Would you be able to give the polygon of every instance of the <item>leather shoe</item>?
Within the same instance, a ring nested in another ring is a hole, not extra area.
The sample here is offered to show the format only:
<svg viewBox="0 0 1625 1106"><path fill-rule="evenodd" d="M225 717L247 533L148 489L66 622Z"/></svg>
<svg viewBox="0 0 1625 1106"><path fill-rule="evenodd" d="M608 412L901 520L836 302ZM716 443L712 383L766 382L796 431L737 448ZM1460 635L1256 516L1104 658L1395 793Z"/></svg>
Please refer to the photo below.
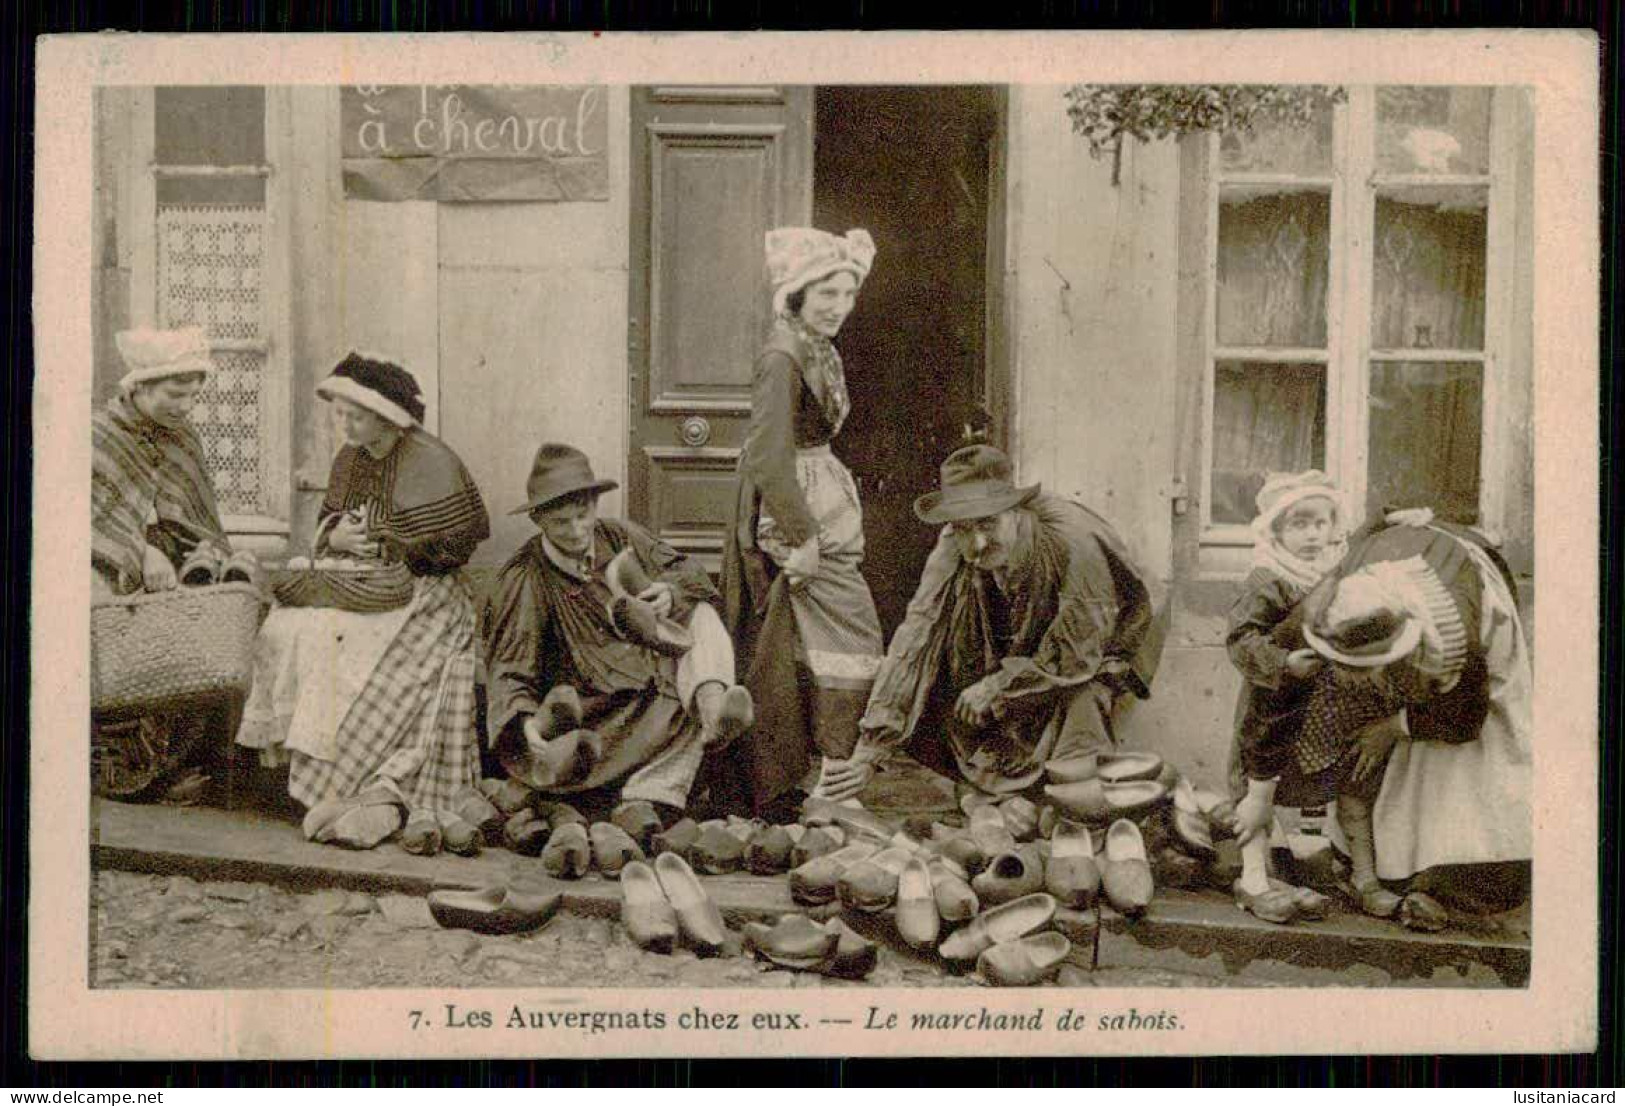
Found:
<svg viewBox="0 0 1625 1106"><path fill-rule="evenodd" d="M822 827L808 827L794 845L791 853L790 864L791 868L798 868L816 858L834 852L841 847L840 843Z"/></svg>
<svg viewBox="0 0 1625 1106"><path fill-rule="evenodd" d="M661 888L676 914L682 935L698 955L705 956L718 955L724 948L727 931L719 910L687 863L674 853L665 853L655 859L654 869Z"/></svg>
<svg viewBox="0 0 1625 1106"><path fill-rule="evenodd" d="M612 812L610 821L634 840L645 854L651 853L654 836L662 831L662 821L653 804L645 800L629 800L618 804Z"/></svg>
<svg viewBox="0 0 1625 1106"><path fill-rule="evenodd" d="M427 901L431 915L442 928L459 928L487 934L514 934L538 929L556 913L563 899L563 892L517 883L505 887L497 886L474 891L460 890L438 890L430 893Z"/></svg>
<svg viewBox="0 0 1625 1106"><path fill-rule="evenodd" d="M588 833L594 864L603 875L616 875L630 862L644 860L644 854L635 840L620 827L608 822L599 822L591 825Z"/></svg>
<svg viewBox="0 0 1625 1106"><path fill-rule="evenodd" d="M837 896L844 907L870 913L877 913L890 907L896 899L900 874L912 857L906 850L888 847L846 868L837 879Z"/></svg>
<svg viewBox="0 0 1625 1106"><path fill-rule="evenodd" d="M586 827L579 823L571 822L554 828L541 855L542 866L553 877L565 879L576 879L585 875L590 870L592 851Z"/></svg>
<svg viewBox="0 0 1625 1106"><path fill-rule="evenodd" d="M972 879L971 886L980 903L989 906L1001 904L1041 890L1044 885L1044 870L1036 850L1029 845L995 856L985 870Z"/></svg>
<svg viewBox="0 0 1625 1106"><path fill-rule="evenodd" d="M696 839L686 852L687 861L698 871L705 874L724 874L738 871L743 865L744 845L737 836L719 824L711 823L702 827Z"/></svg>
<svg viewBox="0 0 1625 1106"><path fill-rule="evenodd" d="M939 948L940 956L950 960L975 960L984 950L1001 941L1010 941L1048 926L1056 915L1057 903L1053 897L1045 893L1037 893L985 910L947 938Z"/></svg>
<svg viewBox="0 0 1625 1106"><path fill-rule="evenodd" d="M876 854L880 850L876 843L865 842L846 846L833 852L815 858L791 871L789 881L792 900L805 905L821 905L834 901L837 896L837 885L842 874L848 868Z"/></svg>
<svg viewBox="0 0 1625 1106"><path fill-rule="evenodd" d="M1144 780L1155 780L1162 771L1164 763L1161 757L1148 752L1125 752L1099 758L1098 777L1106 784L1121 783Z"/></svg>
<svg viewBox="0 0 1625 1106"><path fill-rule="evenodd" d="M908 945L917 948L932 948L938 943L941 920L934 893L932 874L925 861L916 855L907 861L898 877L896 896L895 918L899 934Z"/></svg>
<svg viewBox="0 0 1625 1106"><path fill-rule="evenodd" d="M946 922L954 923L967 921L975 916L980 908L980 902L962 872L950 867L953 862L946 857L938 856L928 862L934 900L939 917Z"/></svg>
<svg viewBox="0 0 1625 1106"><path fill-rule="evenodd" d="M1154 882L1139 827L1124 817L1112 823L1106 837L1102 881L1107 901L1121 914L1132 918L1141 914L1149 907L1154 890Z"/></svg>
<svg viewBox="0 0 1625 1106"><path fill-rule="evenodd" d="M665 829L654 834L652 842L654 855L672 851L682 856L697 840L700 833L698 825L692 818L684 817Z"/></svg>
<svg viewBox="0 0 1625 1106"><path fill-rule="evenodd" d="M509 816L501 831L504 843L511 851L523 856L538 856L547 844L550 834L550 827L546 821L537 817L531 809L523 809Z"/></svg>
<svg viewBox="0 0 1625 1106"><path fill-rule="evenodd" d="M784 873L789 869L791 856L794 846L789 833L783 826L768 826L760 829L750 838L745 847L745 865L753 873L759 875L775 875Z"/></svg>
<svg viewBox="0 0 1625 1106"><path fill-rule="evenodd" d="M559 684L552 687L545 696L537 712L537 718L542 737L551 738L580 728L584 718L584 709L578 692L572 685Z"/></svg>
<svg viewBox="0 0 1625 1106"><path fill-rule="evenodd" d="M1100 873L1094 857L1093 840L1086 825L1067 820L1059 823L1051 840L1051 854L1045 869L1045 888L1064 907L1086 909L1093 904L1099 891Z"/></svg>
<svg viewBox="0 0 1625 1106"><path fill-rule="evenodd" d="M998 943L981 953L977 961L977 971L992 986L1034 986L1056 972L1071 950L1071 945L1065 936L1052 931Z"/></svg>
<svg viewBox="0 0 1625 1106"><path fill-rule="evenodd" d="M633 860L621 868L619 878L622 899L621 919L631 938L640 948L659 953L670 953L678 937L677 915L664 893L653 869L644 861Z"/></svg>
<svg viewBox="0 0 1625 1106"><path fill-rule="evenodd" d="M784 967L800 970L815 970L833 955L839 943L839 934L813 922L802 914L785 914L771 926L760 923L747 923L742 930L744 948L753 953L759 958Z"/></svg>

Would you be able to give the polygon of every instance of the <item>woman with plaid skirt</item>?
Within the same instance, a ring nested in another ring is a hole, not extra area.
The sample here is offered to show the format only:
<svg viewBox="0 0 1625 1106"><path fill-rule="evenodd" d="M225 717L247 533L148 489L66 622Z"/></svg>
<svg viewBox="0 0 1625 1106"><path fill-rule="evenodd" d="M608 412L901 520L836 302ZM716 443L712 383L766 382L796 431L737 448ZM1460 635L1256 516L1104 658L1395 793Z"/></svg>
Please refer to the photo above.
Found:
<svg viewBox="0 0 1625 1106"><path fill-rule="evenodd" d="M480 779L474 712L475 614L470 590L461 570L490 529L481 495L457 455L421 427L424 409L417 383L405 369L379 358L351 353L316 390L335 405L347 441L333 464L316 534L314 556L338 575L345 565L387 579L392 569L406 587L394 608L360 613L354 604L278 607L266 621L257 644L254 683L237 742L260 749L266 762L290 762L289 794L310 809L303 822L307 838L354 848L370 848L402 830L401 845L413 852L478 851L478 833L455 814L456 800Z"/></svg>

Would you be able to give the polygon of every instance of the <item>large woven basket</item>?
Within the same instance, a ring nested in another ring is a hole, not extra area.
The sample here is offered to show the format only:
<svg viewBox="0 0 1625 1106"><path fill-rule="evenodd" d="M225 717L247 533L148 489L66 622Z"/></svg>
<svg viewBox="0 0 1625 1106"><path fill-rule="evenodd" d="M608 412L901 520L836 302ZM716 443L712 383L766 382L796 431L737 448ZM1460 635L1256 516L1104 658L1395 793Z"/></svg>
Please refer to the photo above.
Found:
<svg viewBox="0 0 1625 1106"><path fill-rule="evenodd" d="M223 694L246 694L250 684L253 647L264 606L259 590L252 584L232 583L102 599L93 603L91 613L91 701L93 711L106 719L176 709Z"/></svg>

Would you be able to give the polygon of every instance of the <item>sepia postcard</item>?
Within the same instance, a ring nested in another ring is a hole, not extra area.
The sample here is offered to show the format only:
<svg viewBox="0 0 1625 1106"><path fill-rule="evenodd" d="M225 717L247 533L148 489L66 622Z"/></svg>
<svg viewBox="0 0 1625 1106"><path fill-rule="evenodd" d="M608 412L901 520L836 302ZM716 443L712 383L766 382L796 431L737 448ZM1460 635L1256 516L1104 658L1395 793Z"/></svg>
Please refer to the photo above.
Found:
<svg viewBox="0 0 1625 1106"><path fill-rule="evenodd" d="M1235 1054L1589 1051L1598 1029L1598 57L1595 37L1571 32L1400 32L57 36L39 43L28 1022L36 1059Z"/></svg>

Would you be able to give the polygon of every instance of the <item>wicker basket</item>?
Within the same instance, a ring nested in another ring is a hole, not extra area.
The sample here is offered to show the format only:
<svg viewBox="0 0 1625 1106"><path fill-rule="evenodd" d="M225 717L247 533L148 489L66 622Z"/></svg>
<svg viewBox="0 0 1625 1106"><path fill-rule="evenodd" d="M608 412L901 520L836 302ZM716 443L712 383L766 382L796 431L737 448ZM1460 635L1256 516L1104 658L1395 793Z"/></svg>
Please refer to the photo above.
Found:
<svg viewBox="0 0 1625 1106"><path fill-rule="evenodd" d="M165 592L143 593L95 601L91 611L91 705L97 716L113 718L177 708L225 694L246 694L251 680L253 646L264 607L259 589L248 583L232 583L201 587L184 587Z"/></svg>

